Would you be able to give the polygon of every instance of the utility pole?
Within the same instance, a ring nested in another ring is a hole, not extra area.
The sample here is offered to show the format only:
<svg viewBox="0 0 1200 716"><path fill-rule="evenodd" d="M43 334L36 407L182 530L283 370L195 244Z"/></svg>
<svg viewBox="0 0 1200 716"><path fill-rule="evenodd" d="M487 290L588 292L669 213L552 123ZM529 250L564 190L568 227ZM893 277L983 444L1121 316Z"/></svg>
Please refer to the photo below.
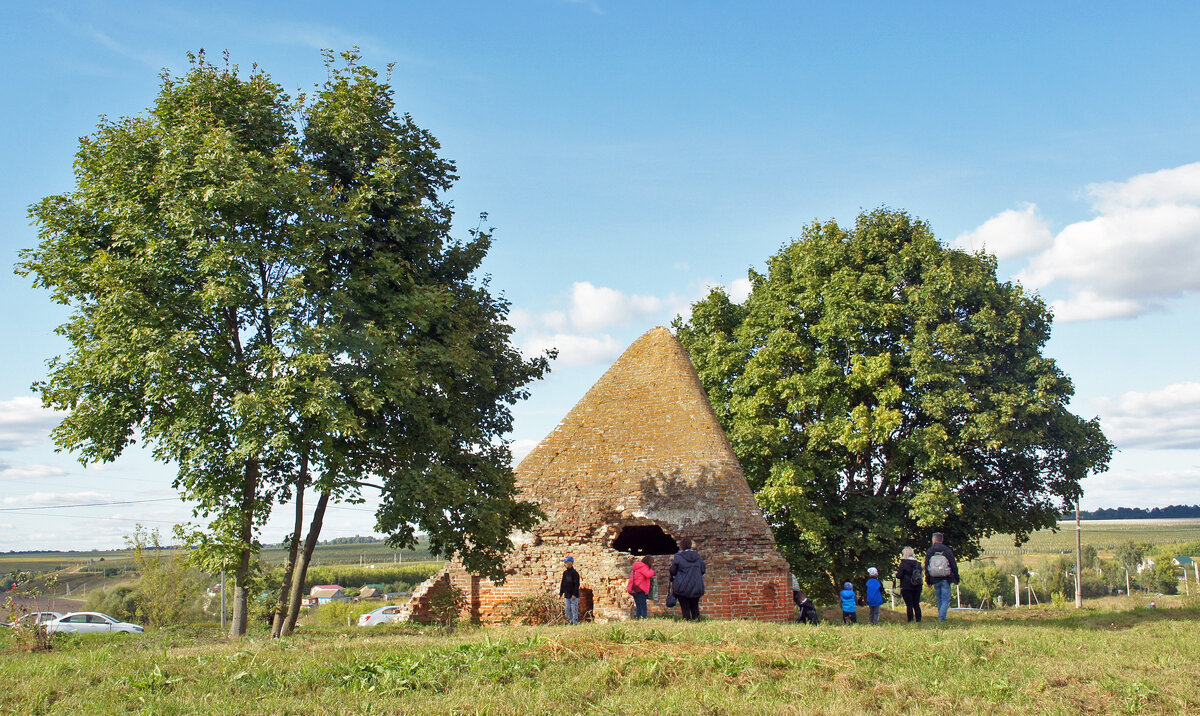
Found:
<svg viewBox="0 0 1200 716"><path fill-rule="evenodd" d="M1079 502L1077 500L1076 507L1076 534L1077 560L1075 582L1075 602L1076 608L1082 608L1083 604L1082 591L1081 552L1081 527Z"/></svg>
<svg viewBox="0 0 1200 716"><path fill-rule="evenodd" d="M1128 568L1126 566L1125 570L1126 582L1126 596L1129 596L1131 592L1130 587L1130 577Z"/></svg>
<svg viewBox="0 0 1200 716"><path fill-rule="evenodd" d="M220 574L221 615L221 629L224 630L226 626L226 606L225 583L225 568L223 562Z"/></svg>
<svg viewBox="0 0 1200 716"><path fill-rule="evenodd" d="M1014 584L1015 606L1019 608L1021 606L1020 593L1020 589L1019 576L1014 574L1015 575L1010 575L1014 580Z"/></svg>

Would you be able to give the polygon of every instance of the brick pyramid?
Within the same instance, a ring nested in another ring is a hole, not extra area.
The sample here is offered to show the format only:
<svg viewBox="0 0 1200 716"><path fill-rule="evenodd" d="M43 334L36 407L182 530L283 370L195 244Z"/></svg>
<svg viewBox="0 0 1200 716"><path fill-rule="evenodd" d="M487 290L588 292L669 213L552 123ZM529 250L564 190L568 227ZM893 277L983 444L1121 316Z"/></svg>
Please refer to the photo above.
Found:
<svg viewBox="0 0 1200 716"><path fill-rule="evenodd" d="M700 603L702 615L714 618L742 618L782 621L792 616L788 569L693 367L680 342L665 328L658 326L635 341L545 439L515 469L520 497L538 504L547 518L530 532L513 534L514 549L505 560L506 581L501 585L468 573L453 563L415 596L414 603L441 584L454 583L467 594L469 616L487 622L506 618L505 601L530 594L556 594L564 555L573 555L582 579L581 612L590 610L597 621L627 619L633 602L624 589L633 559L653 554L656 581L650 604L651 612L662 612L668 588L667 568L679 539L689 536L707 564L706 593Z"/></svg>

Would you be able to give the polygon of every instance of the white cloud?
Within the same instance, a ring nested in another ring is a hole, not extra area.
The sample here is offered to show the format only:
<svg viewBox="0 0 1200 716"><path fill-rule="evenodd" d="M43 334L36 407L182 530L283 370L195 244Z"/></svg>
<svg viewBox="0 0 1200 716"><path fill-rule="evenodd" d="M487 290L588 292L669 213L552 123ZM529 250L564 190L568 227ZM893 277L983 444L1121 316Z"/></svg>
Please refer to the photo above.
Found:
<svg viewBox="0 0 1200 716"><path fill-rule="evenodd" d="M50 430L60 422L63 415L54 411L43 408L40 399L28 396L19 396L6 401L0 401L0 450L12 450L22 447L26 447L48 439Z"/></svg>
<svg viewBox="0 0 1200 716"><path fill-rule="evenodd" d="M536 336L525 342L522 348L525 355L537 355L546 349L555 348L559 351L556 363L571 366L589 365L614 360L625 347L609 335L585 336L566 334L553 334L555 335Z"/></svg>
<svg viewBox="0 0 1200 716"><path fill-rule="evenodd" d="M1087 478L1083 483L1085 491L1084 498L1081 502L1084 509L1121 506L1151 508L1174 504L1196 504L1200 499L1197 494L1197 486L1200 482L1200 468L1165 469L1147 470L1118 468L1107 473Z"/></svg>
<svg viewBox="0 0 1200 716"><path fill-rule="evenodd" d="M1052 243L1053 235L1048 224L1038 213L1037 205L1027 203L1022 209L1004 211L988 220L975 230L961 234L952 242L955 247L972 252L983 250L993 254L999 259L1007 259L1027 255L1044 249Z"/></svg>
<svg viewBox="0 0 1200 716"><path fill-rule="evenodd" d="M53 466L37 464L32 465L14 466L0 465L0 480L35 479L65 475L68 473L64 470Z"/></svg>
<svg viewBox="0 0 1200 716"><path fill-rule="evenodd" d="M1090 289L1081 289L1069 298L1051 301L1050 306L1057 321L1067 322L1135 317L1145 311L1145 305L1135 300L1115 298L1107 298Z"/></svg>
<svg viewBox="0 0 1200 716"><path fill-rule="evenodd" d="M1093 401L1101 417L1101 424L1107 436L1119 447L1165 450L1178 449L1200 449L1200 381L1169 385L1159 390L1147 392L1128 392L1115 399L1100 398Z"/></svg>
<svg viewBox="0 0 1200 716"><path fill-rule="evenodd" d="M628 295L611 288L595 286L589 282L575 282L572 287L572 302L569 314L572 325L578 330L586 333L614 326L626 325L637 320L656 314L662 310L664 301L654 296Z"/></svg>
<svg viewBox="0 0 1200 716"><path fill-rule="evenodd" d="M512 455L512 463L515 468L540 442L539 440L529 439L521 439L512 441L510 448Z"/></svg>
<svg viewBox="0 0 1200 716"><path fill-rule="evenodd" d="M1129 178L1125 181L1089 185L1087 189L1096 217L1070 224L1052 237L1034 205L1003 212L953 242L962 248L986 248L1004 259L1035 252L1016 279L1032 289L1060 286L1068 297L1051 303L1059 321L1133 317L1159 308L1164 302L1200 291L1200 162Z"/></svg>
<svg viewBox="0 0 1200 716"><path fill-rule="evenodd" d="M746 301L750 294L752 289L752 284L749 278L740 278L731 282L726 288L726 292L732 302L740 304Z"/></svg>
<svg viewBox="0 0 1200 716"><path fill-rule="evenodd" d="M1138 175L1124 182L1095 183L1087 187L1088 192L1095 200L1095 209L1105 213L1119 210L1126 207L1138 207L1168 204L1200 204L1200 162Z"/></svg>
<svg viewBox="0 0 1200 716"><path fill-rule="evenodd" d="M36 507L79 504L84 503L102 502L111 500L111 496L97 492L58 493L42 492L37 492L27 495L3 498L3 504L7 507Z"/></svg>

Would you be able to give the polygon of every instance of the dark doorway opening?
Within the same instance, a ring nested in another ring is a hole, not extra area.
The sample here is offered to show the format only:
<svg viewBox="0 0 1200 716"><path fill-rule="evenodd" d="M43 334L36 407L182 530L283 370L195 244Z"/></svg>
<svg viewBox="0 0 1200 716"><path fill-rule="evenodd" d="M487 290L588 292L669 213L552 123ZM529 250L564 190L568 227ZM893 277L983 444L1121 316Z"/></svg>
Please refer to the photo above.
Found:
<svg viewBox="0 0 1200 716"><path fill-rule="evenodd" d="M657 525L650 525L630 525L623 527L612 544L613 549L635 555L674 555L678 550L677 542Z"/></svg>

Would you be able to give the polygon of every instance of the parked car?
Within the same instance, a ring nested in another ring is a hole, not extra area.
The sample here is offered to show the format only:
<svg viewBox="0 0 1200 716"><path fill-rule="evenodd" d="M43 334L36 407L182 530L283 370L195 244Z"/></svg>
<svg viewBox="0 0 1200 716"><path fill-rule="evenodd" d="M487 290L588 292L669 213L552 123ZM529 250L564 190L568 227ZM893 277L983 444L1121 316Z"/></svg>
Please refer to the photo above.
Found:
<svg viewBox="0 0 1200 716"><path fill-rule="evenodd" d="M22 627L34 624L42 624L59 618L63 616L61 613L53 611L48 611L44 612L32 612L21 617L12 623L5 622L2 626L17 627Z"/></svg>
<svg viewBox="0 0 1200 716"><path fill-rule="evenodd" d="M47 632L78 633L141 633L145 630L141 626L120 621L103 613L93 612L75 612L46 623Z"/></svg>
<svg viewBox="0 0 1200 716"><path fill-rule="evenodd" d="M400 605L390 605L375 609L360 616L358 622L358 626L372 626L389 623L395 620L403 607Z"/></svg>

